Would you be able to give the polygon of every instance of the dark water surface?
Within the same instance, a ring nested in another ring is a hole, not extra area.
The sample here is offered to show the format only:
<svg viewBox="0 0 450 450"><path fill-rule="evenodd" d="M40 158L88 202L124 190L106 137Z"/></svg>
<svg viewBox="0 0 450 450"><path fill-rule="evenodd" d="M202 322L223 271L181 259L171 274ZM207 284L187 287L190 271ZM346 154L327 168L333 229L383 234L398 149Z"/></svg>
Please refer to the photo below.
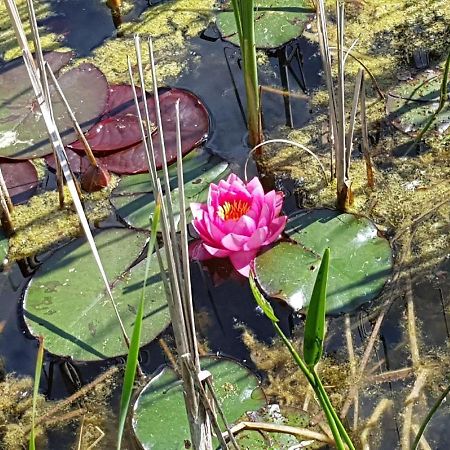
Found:
<svg viewBox="0 0 450 450"><path fill-rule="evenodd" d="M241 174L248 150L246 143L246 129L244 117L245 97L238 50L233 45L217 39L217 31L212 27L205 33L210 39L194 38L191 42L191 52L201 56L201 64L184 73L174 84L191 90L205 102L212 116L213 132L205 147L231 162L236 172ZM241 341L239 325L243 324L252 329L260 340L269 343L274 333L269 321L257 313L247 280L235 273L227 261L219 260L202 265L196 262L191 267L195 307L201 318L197 326L201 337L206 339L211 351L235 357L253 367L248 350ZM7 272L0 273L0 322L5 321L6 325L0 336L0 355L4 358L6 371L33 377L37 346L36 341L27 335L19 318L20 300L28 279L23 277L16 264ZM43 22L63 36L63 43L75 49L80 56L86 56L105 39L116 34L110 11L103 3L84 0L56 0L51 2L57 17ZM436 273L416 278L413 284L413 292L418 316L423 324L433 324L422 329L422 342L425 349L445 347L449 337L449 319L445 315L450 293L448 274L450 267L448 259ZM405 301L401 298L394 303L383 324L375 353L380 365L378 372L403 368L410 352L405 344ZM41 387L53 400L72 394L74 386L67 382L65 366L61 360L54 360L53 373L49 379L50 363L48 358ZM268 135L291 121L282 96L264 93L264 111L265 129ZM319 50L308 41L300 39L293 44L298 46L303 56L306 90L317 88L321 84ZM366 395L361 400L361 417L370 415L381 396L396 399L399 392L410 385L410 380L382 384L374 396ZM343 317L331 319L327 329L332 336L328 343L327 352L343 362L347 359ZM355 312L351 318L355 328L353 335L357 349L368 340L373 323L368 309ZM384 449L389 450L397 447L400 425L397 420L400 410L395 409L382 420ZM435 449L450 449L450 435L445 428L445 414L449 407L442 409L432 423ZM149 375L165 361L158 344L153 342L141 351L142 366ZM283 68L280 62L281 54L274 54L269 58L273 71L261 73L261 84L281 86ZM68 430L49 433L49 450L62 450L73 445L75 426ZM310 119L309 105L306 100L293 100L291 105L293 126L300 127ZM112 362L104 363L74 364L82 383L88 383ZM274 305L283 329L289 334L294 323L301 323L300 318L291 316L288 308L281 305ZM292 182L284 182L287 195L285 214L297 209L295 196L292 192ZM302 79L298 66L293 63L289 77L291 89L299 90L298 80ZM147 1L138 1L132 16L138 16L147 5ZM118 396L117 391L112 400L113 406L117 408ZM130 440L127 448L134 448Z"/></svg>

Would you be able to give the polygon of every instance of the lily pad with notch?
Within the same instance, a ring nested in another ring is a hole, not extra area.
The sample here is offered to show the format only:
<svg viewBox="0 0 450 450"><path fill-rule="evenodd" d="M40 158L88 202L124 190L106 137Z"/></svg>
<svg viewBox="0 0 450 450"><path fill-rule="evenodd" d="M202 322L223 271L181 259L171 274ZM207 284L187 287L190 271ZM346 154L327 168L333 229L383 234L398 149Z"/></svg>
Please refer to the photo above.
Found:
<svg viewBox="0 0 450 450"><path fill-rule="evenodd" d="M182 383L172 368L165 366L150 381L143 389L136 400L133 411L133 428L138 441L142 448L156 450L178 449L185 448L185 442L190 441L189 427L184 403ZM265 403L265 397L259 385L259 380L251 371L234 360L207 356L200 359L202 369L210 372L213 376L215 392L220 402L226 418L231 423L237 420L248 412L260 409Z"/></svg>
<svg viewBox="0 0 450 450"><path fill-rule="evenodd" d="M88 361L116 357L127 353L127 347L123 339L120 327L92 254L86 240L76 239L55 252L45 261L32 278L25 292L23 304L23 312L26 325L33 336L44 336L46 350L53 354L70 357L76 360ZM139 302L145 270L145 259L134 266L132 265L142 252L148 234L121 228L111 228L99 232L94 238L112 289L113 296L127 333L131 335ZM170 319L156 256L153 253L147 285L143 325L141 343L149 343L169 325Z"/></svg>
<svg viewBox="0 0 450 450"><path fill-rule="evenodd" d="M25 67L21 57L6 64L0 68L0 156L18 159L27 159L45 156L51 152L51 148L46 128ZM102 72L91 64L83 64L58 76L58 81L82 129L87 130L97 121L103 112L108 98L108 84ZM76 136L70 119L65 108L54 90L51 86L51 92L54 116L63 141L67 144L75 140ZM72 54L60 54L53 52L45 56L53 70L57 73L71 58Z"/></svg>
<svg viewBox="0 0 450 450"><path fill-rule="evenodd" d="M420 131L427 122L431 116L439 108L440 94L443 73L434 69L423 72L411 80L402 84L394 90L390 92L387 98L386 110L391 123L402 132L410 134L414 136ZM446 104L437 116L430 129L440 134L446 133L450 133L450 104L447 98Z"/></svg>
<svg viewBox="0 0 450 450"><path fill-rule="evenodd" d="M147 229L150 225L150 219L155 207L155 200L149 174L140 174L122 178L117 187L112 193L110 200L120 218L128 225L140 229ZM189 203L194 202L204 202L207 198L210 184L227 176L231 172L228 163L215 156L210 155L205 152L196 152L193 157L187 157L183 159L185 199L188 217L190 213ZM176 224L179 220L179 191L177 187L176 165L171 165L169 171L172 200Z"/></svg>
<svg viewBox="0 0 450 450"><path fill-rule="evenodd" d="M307 0L255 0L255 39L257 48L264 49L271 49L279 47L300 36L303 32L307 24L312 18L315 11L312 4ZM230 1L228 1L222 11L218 13L216 22L223 39L227 40L239 46L239 38L236 27L234 14Z"/></svg>
<svg viewBox="0 0 450 450"><path fill-rule="evenodd" d="M13 204L20 204L25 202L35 194L39 183L37 171L33 164L29 161L17 161L0 158L0 167Z"/></svg>
<svg viewBox="0 0 450 450"><path fill-rule="evenodd" d="M292 242L281 242L255 259L255 272L258 283L267 296L283 300L295 309L304 310L308 305L324 249L329 247L331 251L327 296L327 314L336 314L353 311L361 305L374 299L380 292L392 272L392 252L388 241L380 233L374 224L367 218L326 209L304 210L289 217L285 232L290 238Z"/></svg>

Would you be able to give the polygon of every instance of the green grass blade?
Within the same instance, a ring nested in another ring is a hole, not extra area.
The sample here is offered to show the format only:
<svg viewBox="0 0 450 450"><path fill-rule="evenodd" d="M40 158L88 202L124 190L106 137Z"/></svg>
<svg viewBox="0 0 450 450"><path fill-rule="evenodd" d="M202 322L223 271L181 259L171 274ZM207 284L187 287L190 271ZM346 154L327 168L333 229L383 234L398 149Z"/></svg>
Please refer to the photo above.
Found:
<svg viewBox="0 0 450 450"><path fill-rule="evenodd" d="M39 392L39 387L41 374L42 370L44 351L44 339L41 335L38 339L39 339L39 345L36 362L35 371L33 392L32 405L32 421L30 435L29 446L29 450L35 450L35 421L37 401Z"/></svg>
<svg viewBox="0 0 450 450"><path fill-rule="evenodd" d="M421 425L412 445L411 450L416 450L423 434L428 424L440 406L444 401L450 392L450 384L444 391L435 403L428 413Z"/></svg>
<svg viewBox="0 0 450 450"><path fill-rule="evenodd" d="M121 449L122 438L129 406L133 391L136 372L137 368L140 344L144 307L145 291L148 275L150 263L150 257L153 251L156 242L157 232L159 224L161 205L161 201L158 197L152 221L150 242L148 246L146 263L144 280L141 292L141 296L134 326L132 336L128 353L121 396L119 414L119 422L117 444L117 450Z"/></svg>
<svg viewBox="0 0 450 450"><path fill-rule="evenodd" d="M324 252L320 267L315 282L312 295L308 309L305 327L304 338L304 359L307 365L312 369L319 361L323 351L323 343L325 332L325 320L326 298L329 265L330 251L328 247Z"/></svg>
<svg viewBox="0 0 450 450"><path fill-rule="evenodd" d="M250 287L254 297L258 305L263 311L266 316L274 323L278 322L280 320L276 316L271 305L265 298L259 290L256 285L253 272L251 272L249 278Z"/></svg>

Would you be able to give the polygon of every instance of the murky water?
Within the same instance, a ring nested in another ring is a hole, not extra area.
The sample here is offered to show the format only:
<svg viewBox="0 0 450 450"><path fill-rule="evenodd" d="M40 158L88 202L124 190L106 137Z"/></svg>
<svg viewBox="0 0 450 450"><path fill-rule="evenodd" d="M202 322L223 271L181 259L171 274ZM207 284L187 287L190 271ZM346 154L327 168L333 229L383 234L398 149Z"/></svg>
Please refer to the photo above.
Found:
<svg viewBox="0 0 450 450"><path fill-rule="evenodd" d="M205 147L231 162L236 172L241 174L247 154L245 121L243 115L245 99L238 52L235 46L217 39L217 31L212 27L205 32L208 39L197 37L190 41L191 56L201 55L201 65L193 65L174 84L179 87L190 89L204 101L212 116L213 132ZM244 325L253 331L258 339L268 344L275 335L270 323L257 313L247 280L237 275L226 261L220 260L203 264L192 264L192 279L199 334L211 351L235 357L257 370L250 358L250 350L242 343L240 326ZM405 292L395 293L397 299L387 313L381 328L370 367L379 363L367 385L360 395L360 417L369 417L380 398L394 399L394 408L382 417L382 449L392 449L398 446L401 425L399 419L401 411L400 395L411 389L412 378L379 383L374 375L409 366L410 353L405 336ZM450 262L449 258L431 272L417 271L412 279L412 293L421 331L420 340L422 356L428 360L448 359L444 352L449 338L450 317L447 318L450 294L449 270ZM0 274L0 323L4 321L5 327L0 336L0 355L4 358L6 371L33 377L37 346L36 341L27 335L19 318L20 299L27 280L15 264L9 271ZM81 56L86 56L103 41L116 33L110 10L102 3L83 0L60 0L51 2L57 16L44 23L63 36L63 42L73 48ZM280 127L290 124L301 128L311 117L307 101L295 99L287 106L282 96L266 93L263 100L265 129L269 135ZM317 47L305 40L300 39L295 42L303 56L303 75L296 64L292 64L290 77L291 89L300 89L298 81L306 81L305 91L320 86L320 59ZM61 360L47 360L42 388L52 400L72 394L74 386L68 382L64 364ZM371 316L373 305L350 315L355 348L359 351L365 346L376 318ZM327 354L344 363L347 359L343 316L331 320L328 326ZM446 414L449 406L443 406L430 426L433 449L450 449L450 435L446 429ZM283 54L272 54L270 58L271 71L261 72L261 84L281 86L283 75ZM152 372L166 360L156 341L141 351L142 365L147 374ZM50 432L48 449L59 450L73 445L75 426L63 431ZM75 364L81 384L91 381L108 363ZM295 324L301 324L301 318L292 316L288 308L280 304L275 307L282 327L289 335ZM288 180L279 184L286 189L285 213L289 213L297 208L292 182ZM138 16L147 6L147 1L139 1L126 20ZM117 407L117 391L112 400L113 407ZM131 439L127 448L134 448ZM104 441L101 448L108 448ZM170 340L170 329L166 334Z"/></svg>

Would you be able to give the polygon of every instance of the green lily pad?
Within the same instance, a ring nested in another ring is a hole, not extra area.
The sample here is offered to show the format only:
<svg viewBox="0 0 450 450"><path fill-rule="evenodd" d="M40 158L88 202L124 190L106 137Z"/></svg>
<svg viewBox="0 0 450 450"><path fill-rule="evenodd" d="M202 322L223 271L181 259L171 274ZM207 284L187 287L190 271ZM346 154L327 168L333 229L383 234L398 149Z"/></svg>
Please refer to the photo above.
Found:
<svg viewBox="0 0 450 450"><path fill-rule="evenodd" d="M395 127L406 133L414 135L426 124L430 117L437 109L439 105L440 93L440 89L442 81L442 72L434 70L430 70L422 73L412 80L402 84L388 95L386 109L392 123ZM450 132L450 103L448 102L437 116L433 124L430 129L440 134Z"/></svg>
<svg viewBox="0 0 450 450"><path fill-rule="evenodd" d="M142 390L134 406L133 419L133 429L138 440L144 449L161 450L170 450L185 449L185 440L190 441L189 425L187 419L181 382L171 367L164 367ZM246 412L260 409L265 403L265 398L260 388L258 378L242 365L232 360L224 358L206 357L200 359L202 369L212 372L215 391L228 422L232 423L242 417Z"/></svg>
<svg viewBox="0 0 450 450"><path fill-rule="evenodd" d="M23 306L25 322L32 335L44 335L46 350L54 354L71 357L76 360L96 360L118 356L128 353L118 322L93 257L86 241L79 239L71 242L57 251L42 264L31 281L25 293ZM145 260L130 269L131 265L141 253L147 237L145 233L134 232L128 229L112 228L100 232L94 237L106 273L111 285L114 298L127 333L131 336L138 306L145 269ZM149 343L169 325L170 319L156 256L152 255L149 277L147 283L142 342Z"/></svg>
<svg viewBox="0 0 450 450"><path fill-rule="evenodd" d="M7 237L1 228L0 230L0 267L8 254L9 242Z"/></svg>
<svg viewBox="0 0 450 450"><path fill-rule="evenodd" d="M256 449L275 450L288 450L303 443L303 446L297 448L304 448L309 450L323 448L324 444L316 441L295 436L287 433L271 432L266 432L262 433L256 430L244 430L235 437L241 450L252 450ZM284 407L280 409L278 405L272 405L263 409L252 415L252 420L265 423L274 423L278 425L284 425L302 428L308 428L310 425L310 418L307 412L293 408Z"/></svg>
<svg viewBox="0 0 450 450"><path fill-rule="evenodd" d="M257 48L264 49L276 48L298 37L302 34L307 23L311 18L314 11L311 2L304 0L255 0L255 38ZM225 5L225 9L218 13L216 22L223 38L231 42L236 45L239 45L239 39L235 22L234 14L230 0Z"/></svg>
<svg viewBox="0 0 450 450"><path fill-rule="evenodd" d="M255 259L255 272L259 285L268 296L284 300L295 309L302 310L308 305L323 252L326 247L330 247L331 253L327 295L327 313L334 314L351 311L376 297L383 287L392 271L392 255L390 245L370 220L350 214L344 214L333 210L319 209L299 213L289 218L285 232L294 242L282 242Z"/></svg>
<svg viewBox="0 0 450 450"><path fill-rule="evenodd" d="M149 174L138 174L122 178L118 186L113 192L110 200L120 218L130 226L140 229L148 229L150 225L150 219L155 207L155 201L151 185ZM183 159L185 199L188 217L190 217L189 203L194 202L203 202L207 199L210 183L215 182L227 176L230 172L229 165L218 157L209 155L205 153L199 153L194 157ZM173 190L171 193L176 225L179 221L179 189L173 187L177 186L176 164L169 167L170 184Z"/></svg>

